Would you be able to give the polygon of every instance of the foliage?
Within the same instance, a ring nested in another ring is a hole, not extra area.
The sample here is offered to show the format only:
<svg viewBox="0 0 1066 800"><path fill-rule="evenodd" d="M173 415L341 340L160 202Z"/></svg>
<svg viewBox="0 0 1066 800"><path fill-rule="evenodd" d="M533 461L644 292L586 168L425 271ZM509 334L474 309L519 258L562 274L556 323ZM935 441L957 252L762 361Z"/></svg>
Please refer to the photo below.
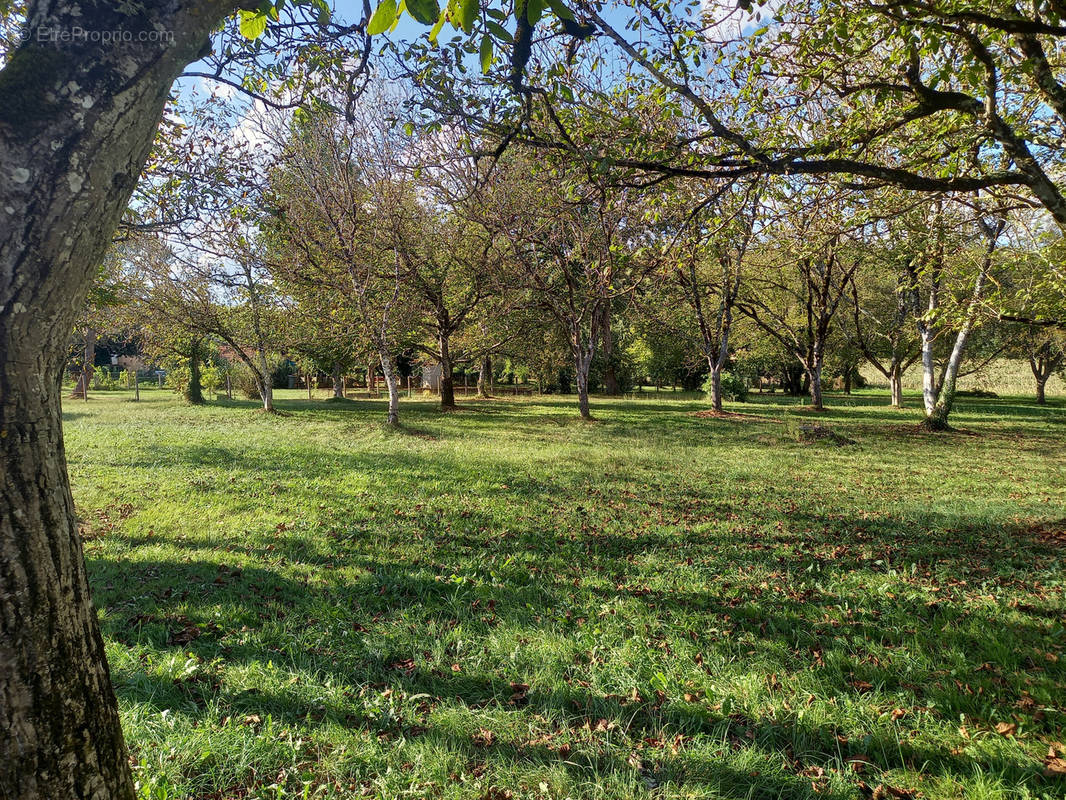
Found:
<svg viewBox="0 0 1066 800"><path fill-rule="evenodd" d="M730 371L723 371L720 376L721 382L721 389L724 397L729 400L743 402L748 399L749 387L739 375ZM712 379L709 375L703 385L702 390L709 395L712 390Z"/></svg>

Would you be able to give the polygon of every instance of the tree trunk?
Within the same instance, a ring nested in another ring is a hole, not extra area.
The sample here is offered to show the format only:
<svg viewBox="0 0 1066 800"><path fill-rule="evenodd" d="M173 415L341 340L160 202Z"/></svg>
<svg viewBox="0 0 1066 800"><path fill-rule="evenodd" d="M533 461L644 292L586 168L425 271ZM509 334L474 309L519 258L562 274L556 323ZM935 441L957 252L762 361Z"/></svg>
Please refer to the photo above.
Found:
<svg viewBox="0 0 1066 800"><path fill-rule="evenodd" d="M580 417L585 420L592 420L590 408L588 386L588 380L592 357L592 352L584 353L580 349L575 352L575 373Z"/></svg>
<svg viewBox="0 0 1066 800"><path fill-rule="evenodd" d="M716 359L709 359L709 363L711 382L711 401L713 410L719 412L723 411L723 403L721 381L721 368Z"/></svg>
<svg viewBox="0 0 1066 800"><path fill-rule="evenodd" d="M946 366L940 378L935 405L923 425L930 430L945 430L949 428L948 419L955 398L957 378L964 350L970 334L975 324L984 285L987 278L998 239L1007 223L1002 219L997 221L993 228L986 229L988 241L981 268L976 278L964 321L958 333Z"/></svg>
<svg viewBox="0 0 1066 800"><path fill-rule="evenodd" d="M332 376L333 398L340 399L344 397L344 390L342 370L340 365L338 362L334 362L332 372Z"/></svg>
<svg viewBox="0 0 1066 800"><path fill-rule="evenodd" d="M822 366L820 363L813 366L808 373L809 392L811 400L812 408L819 411L824 409L821 382L821 376Z"/></svg>
<svg viewBox="0 0 1066 800"><path fill-rule="evenodd" d="M489 387L492 369L491 358L489 355L485 355L480 364L477 385L478 397L486 398L490 396Z"/></svg>
<svg viewBox="0 0 1066 800"><path fill-rule="evenodd" d="M891 365L888 376L889 380L891 400L891 406L895 408L903 408L902 377L901 365L896 361Z"/></svg>
<svg viewBox="0 0 1066 800"><path fill-rule="evenodd" d="M921 339L921 351L923 398L924 409L927 417L931 417L935 409L937 393L935 360L933 350L933 335L930 327L927 323L919 322L919 332Z"/></svg>
<svg viewBox="0 0 1066 800"><path fill-rule="evenodd" d="M1043 353L1039 356L1035 357L1031 354L1028 358L1030 367L1036 382L1036 403L1042 405L1046 405L1046 400L1045 387L1051 372L1051 360L1043 358Z"/></svg>
<svg viewBox="0 0 1066 800"><path fill-rule="evenodd" d="M383 351L380 356L382 369L387 387L389 399L388 401L387 424L391 426L399 425L399 419L398 404L399 396L398 379L390 355Z"/></svg>
<svg viewBox="0 0 1066 800"><path fill-rule="evenodd" d="M844 377L843 375L844 381L843 388L845 395L851 395L853 376L853 367L850 363L845 366Z"/></svg>
<svg viewBox="0 0 1066 800"><path fill-rule="evenodd" d="M265 351L260 348L257 352L257 367L258 380L263 407L264 412L273 412L274 408L272 390L273 392L272 377Z"/></svg>
<svg viewBox="0 0 1066 800"><path fill-rule="evenodd" d="M21 800L133 800L135 795L96 615L91 601L65 465L58 387L70 329L146 159L171 85L184 66L208 48L208 36L230 7L222 2L181 2L170 0L133 15L119 3L29 3L30 32L0 73L0 210L0 374L0 459L4 473L0 494L0 795ZM74 28L132 34L101 43L34 36L33 29L70 31ZM145 30L167 31L170 41L142 41L137 35Z"/></svg>
<svg viewBox="0 0 1066 800"><path fill-rule="evenodd" d="M204 404L205 400L202 392L200 362L200 354L201 348L199 342L192 344L189 353L189 381L185 393L185 397L186 401L192 404Z"/></svg>
<svg viewBox="0 0 1066 800"><path fill-rule="evenodd" d="M454 392L453 364L450 355L450 344L448 335L441 334L439 338L439 356L441 373L440 378L440 394L442 410L452 410L456 408Z"/></svg>
<svg viewBox="0 0 1066 800"><path fill-rule="evenodd" d="M824 344L817 339L811 347L809 367L805 364L812 406L817 411L823 410L822 381L824 350Z"/></svg>

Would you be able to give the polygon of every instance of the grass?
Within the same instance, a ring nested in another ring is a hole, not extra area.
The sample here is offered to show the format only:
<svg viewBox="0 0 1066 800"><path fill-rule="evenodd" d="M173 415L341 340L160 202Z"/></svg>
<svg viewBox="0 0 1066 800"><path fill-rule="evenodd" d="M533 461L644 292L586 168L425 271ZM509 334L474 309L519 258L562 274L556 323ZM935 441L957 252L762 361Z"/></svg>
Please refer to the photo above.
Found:
<svg viewBox="0 0 1066 800"><path fill-rule="evenodd" d="M979 371L959 378L959 389L964 390L982 390L1032 399L1035 395L1035 381L1028 362L1023 359L998 358L992 361ZM922 384L921 364L914 364L904 373L903 384L905 389L920 391ZM1066 395L1066 380L1062 375L1056 374L1050 377L1045 387L1047 397ZM887 390L887 380L871 366L865 365L862 370L862 374L871 385Z"/></svg>
<svg viewBox="0 0 1066 800"><path fill-rule="evenodd" d="M857 441L848 447L798 441L802 399L772 396L730 406L745 418L698 418L705 402L690 399L594 400L595 425L578 422L571 397L470 402L462 413L440 414L430 401L403 400L401 430L382 428L382 402L308 403L298 391L280 393L284 415L268 416L237 400L193 409L166 392L144 390L140 404L115 394L67 404L66 443L87 558L142 798L835 798L1048 798L1065 796L1066 779L1045 775L1044 759L1066 739L1066 677L1063 521L1066 499L1066 407L1060 398L1040 409L1024 398L960 401L956 434L917 435L918 410L889 410L881 393L829 397L830 410L816 419Z"/></svg>

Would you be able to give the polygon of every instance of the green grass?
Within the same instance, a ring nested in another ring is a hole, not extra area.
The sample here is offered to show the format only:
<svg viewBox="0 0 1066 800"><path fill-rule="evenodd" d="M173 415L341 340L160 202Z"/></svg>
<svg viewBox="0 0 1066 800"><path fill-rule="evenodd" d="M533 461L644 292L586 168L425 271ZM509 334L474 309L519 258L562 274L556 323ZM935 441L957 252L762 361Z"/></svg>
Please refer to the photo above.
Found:
<svg viewBox="0 0 1066 800"><path fill-rule="evenodd" d="M731 406L749 419L697 418L704 402L668 397L594 402L595 425L578 422L571 397L471 402L463 413L440 414L428 399L402 402L403 430L384 429L382 402L308 403L297 391L280 393L284 415L267 416L238 401L191 409L166 392L145 390L138 405L115 393L67 403L66 443L86 552L126 731L143 798L864 798L1052 798L1066 794L1066 780L1043 775L1048 746L1066 739L1066 651L1063 541L1042 534L1066 517L1066 408L1060 399L1041 409L1022 398L960 402L954 434L917 435L918 410L888 410L881 393L829 397L832 409L817 418L858 442L850 447L797 442L802 399L764 397Z"/></svg>

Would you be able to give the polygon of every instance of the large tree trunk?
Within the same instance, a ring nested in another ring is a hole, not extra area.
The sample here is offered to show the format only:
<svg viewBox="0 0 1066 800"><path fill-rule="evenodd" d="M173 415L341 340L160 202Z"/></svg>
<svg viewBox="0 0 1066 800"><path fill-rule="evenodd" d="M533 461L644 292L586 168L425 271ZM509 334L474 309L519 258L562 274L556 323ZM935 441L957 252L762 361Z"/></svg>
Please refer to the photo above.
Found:
<svg viewBox="0 0 1066 800"><path fill-rule="evenodd" d="M577 348L575 352L575 374L580 416L585 420L592 420L590 407L588 387L589 373L593 354L590 348Z"/></svg>
<svg viewBox="0 0 1066 800"><path fill-rule="evenodd" d="M709 363L711 382L711 401L713 410L719 412L723 411L723 402L721 382L721 368L715 359L709 359Z"/></svg>
<svg viewBox="0 0 1066 800"><path fill-rule="evenodd" d="M988 240L984 259L975 281L964 322L958 332L950 355L936 390L936 400L931 411L927 410L927 417L923 424L928 430L945 430L949 428L948 420L956 394L956 384L964 350L970 334L975 324L983 289L991 266L992 257L999 237L1005 226L1005 220L998 220L994 227L985 230ZM923 348L925 338L923 333Z"/></svg>
<svg viewBox="0 0 1066 800"><path fill-rule="evenodd" d="M204 404L205 400L202 392L200 362L201 352L201 347L199 342L195 342L190 348L189 363L189 381L185 393L185 399L192 404Z"/></svg>
<svg viewBox="0 0 1066 800"><path fill-rule="evenodd" d="M490 396L490 386L492 370L491 357L486 354L481 361L479 371L477 385L478 397L486 398Z"/></svg>
<svg viewBox="0 0 1066 800"><path fill-rule="evenodd" d="M1038 377L1036 380L1036 400L1037 404L1044 405L1046 404L1046 397L1045 390L1047 379L1046 377Z"/></svg>
<svg viewBox="0 0 1066 800"><path fill-rule="evenodd" d="M824 344L816 339L811 348L809 362L805 366L812 407L816 410L823 410L822 377L824 354Z"/></svg>
<svg viewBox="0 0 1066 800"><path fill-rule="evenodd" d="M339 399L344 398L344 390L343 373L339 362L334 362L332 372L332 377L333 397Z"/></svg>
<svg viewBox="0 0 1066 800"><path fill-rule="evenodd" d="M891 400L891 406L895 408L903 408L902 379L902 366L898 360L894 360L890 366L888 378L889 380Z"/></svg>
<svg viewBox="0 0 1066 800"><path fill-rule="evenodd" d="M454 389L453 365L450 353L450 344L448 336L442 333L439 338L439 356L441 372L440 379L440 394L442 410L452 410L456 408Z"/></svg>
<svg viewBox="0 0 1066 800"><path fill-rule="evenodd" d="M924 322L919 322L919 332L921 339L921 355L922 371L923 403L925 411L927 417L931 417L935 409L937 393L936 368L933 349L933 333L930 326Z"/></svg>
<svg viewBox="0 0 1066 800"><path fill-rule="evenodd" d="M170 87L181 69L208 46L208 35L230 6L219 2L160 2L139 14L124 10L122 4L86 1L81 3L31 2L27 12L28 34L0 74L0 327L0 544L0 795L21 800L133 800L134 791L95 611L90 596L65 465L59 398L59 378L73 321L146 159ZM94 42L34 36L35 29L131 32L130 42L117 38ZM167 30L170 42L138 40L143 30Z"/></svg>
<svg viewBox="0 0 1066 800"><path fill-rule="evenodd" d="M924 424L929 430L945 430L949 427L948 418L953 406L956 390L957 379L964 349L972 324L968 321L958 333L952 352L941 376L936 401Z"/></svg>

